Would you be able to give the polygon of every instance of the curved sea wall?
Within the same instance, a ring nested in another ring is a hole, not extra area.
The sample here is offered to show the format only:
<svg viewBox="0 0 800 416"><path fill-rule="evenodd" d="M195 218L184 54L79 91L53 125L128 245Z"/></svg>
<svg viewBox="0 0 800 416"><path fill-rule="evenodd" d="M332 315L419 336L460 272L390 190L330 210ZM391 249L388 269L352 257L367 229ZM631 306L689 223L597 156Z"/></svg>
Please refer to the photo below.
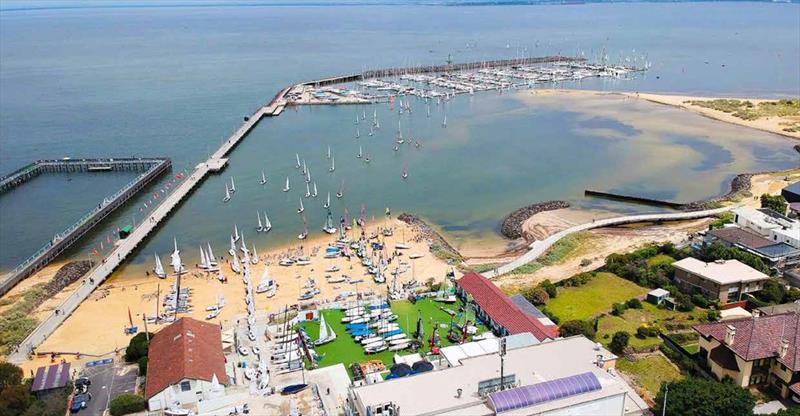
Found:
<svg viewBox="0 0 800 416"><path fill-rule="evenodd" d="M402 213L396 218L406 223L419 233L418 239L424 239L428 240L430 250L438 257L459 262L462 261L462 257L458 250L449 243L439 233L423 220L415 215L407 213Z"/></svg>
<svg viewBox="0 0 800 416"><path fill-rule="evenodd" d="M566 208L570 206L569 202L560 200L552 200L533 204L516 210L507 216L503 221L501 225L501 232L504 237L511 239L517 239L522 237L522 225L527 219L536 214L541 212Z"/></svg>

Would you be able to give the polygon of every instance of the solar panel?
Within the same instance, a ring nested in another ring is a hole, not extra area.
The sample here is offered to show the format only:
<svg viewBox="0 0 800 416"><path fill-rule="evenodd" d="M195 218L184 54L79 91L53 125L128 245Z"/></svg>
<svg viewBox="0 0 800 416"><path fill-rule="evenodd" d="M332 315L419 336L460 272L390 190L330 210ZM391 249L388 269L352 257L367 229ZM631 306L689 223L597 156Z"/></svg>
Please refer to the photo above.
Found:
<svg viewBox="0 0 800 416"><path fill-rule="evenodd" d="M491 404L496 413L527 407L542 403L601 389L601 385L595 374L590 372L530 385L493 393L489 395Z"/></svg>

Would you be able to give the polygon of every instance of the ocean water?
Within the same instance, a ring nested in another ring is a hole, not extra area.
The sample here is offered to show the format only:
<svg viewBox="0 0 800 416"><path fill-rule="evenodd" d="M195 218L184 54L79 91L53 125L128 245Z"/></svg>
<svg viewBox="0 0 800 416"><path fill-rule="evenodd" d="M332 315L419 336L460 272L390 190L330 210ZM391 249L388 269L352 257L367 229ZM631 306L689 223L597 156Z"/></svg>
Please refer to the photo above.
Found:
<svg viewBox="0 0 800 416"><path fill-rule="evenodd" d="M583 53L592 57L605 50L611 58L645 54L654 66L649 72L631 81L600 80L562 85L568 88L660 92L721 96L800 96L797 62L800 51L799 4L736 3L594 4L575 6L496 6L476 7L373 5L264 6L140 7L10 10L17 2L5 2L0 11L0 172L7 173L35 159L55 157L169 156L177 170L189 169L208 156L252 111L289 83L372 68L445 62L449 54L455 62L532 55ZM267 236L247 238L261 246L289 243L302 228L302 220L295 212L302 182L293 165L295 152L307 159L322 196L305 204L310 231L317 232L325 217L321 198L345 181L346 197L333 203L337 220L345 206L353 216L364 206L368 216L382 215L384 207L416 212L438 225L458 242L478 236L495 237L499 220L510 210L535 201L557 198L588 206L606 205L582 198L584 188L592 187L685 201L721 194L735 172L783 168L799 164L788 140L769 134L736 128L674 111L626 102L601 102L595 106L567 100L532 99L524 94L485 93L456 99L447 105L448 128L441 128L442 107L435 107L429 120L420 101L411 102L415 111L401 120L406 133L424 145L392 151L398 115L385 104L367 107L304 107L264 121L232 154L230 167L221 175L209 178L144 246L133 262L141 262L154 251L168 252L173 236L190 248L205 240L223 247L234 222L247 232L254 226L256 210L267 210L276 228ZM116 186L113 178L91 184L92 192L54 192L60 181L41 178L29 184L30 189L0 198L0 268L7 269L38 248ZM173 175L168 176L110 219L70 254L83 257L118 226L135 221L140 209ZM362 130L361 146L373 157L368 165L355 158L359 144L353 137L355 112L377 110L383 129L370 139ZM221 204L225 180L234 175L239 190L231 203ZM330 145L337 160L337 172L328 175L325 151ZM257 184L262 168L271 177L267 187ZM294 188L288 195L279 191L288 175ZM25 206L50 207L44 222L38 209L25 210ZM399 178L404 167L409 168L409 180Z"/></svg>

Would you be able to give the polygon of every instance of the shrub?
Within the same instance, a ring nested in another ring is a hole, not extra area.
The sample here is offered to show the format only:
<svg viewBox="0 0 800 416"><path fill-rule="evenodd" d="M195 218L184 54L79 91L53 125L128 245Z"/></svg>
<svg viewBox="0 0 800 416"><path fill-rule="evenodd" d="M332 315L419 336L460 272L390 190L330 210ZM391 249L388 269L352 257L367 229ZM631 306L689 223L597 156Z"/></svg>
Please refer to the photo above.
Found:
<svg viewBox="0 0 800 416"><path fill-rule="evenodd" d="M783 196L779 195L774 196L767 194L762 194L760 198L761 207L771 209L781 214L785 214L787 207L787 202Z"/></svg>
<svg viewBox="0 0 800 416"><path fill-rule="evenodd" d="M614 303L612 306L612 312L611 310L612 315L616 316L620 316L624 313L627 308L625 304L623 303Z"/></svg>
<svg viewBox="0 0 800 416"><path fill-rule="evenodd" d="M659 332L657 328L645 325L641 325L637 330L636 337L644 339L642 338L653 337L658 336Z"/></svg>
<svg viewBox="0 0 800 416"><path fill-rule="evenodd" d="M124 359L130 363L137 362L141 357L146 357L149 345L148 338L153 336L153 334L143 332L137 334L131 339L127 348L126 349Z"/></svg>
<svg viewBox="0 0 800 416"><path fill-rule="evenodd" d="M733 384L722 383L690 377L679 381L663 385L655 400L654 414L661 414L665 410L665 414L672 415L698 416L705 415L728 415L732 416L751 415L755 404L755 398L746 390ZM669 394L666 402L666 409L663 409L665 394Z"/></svg>
<svg viewBox="0 0 800 416"><path fill-rule="evenodd" d="M530 301L535 305L543 305L547 303L550 298L547 292L541 287L537 287L530 291L528 299Z"/></svg>
<svg viewBox="0 0 800 416"><path fill-rule="evenodd" d="M139 376L146 376L147 373L148 357L146 356L139 358L138 362Z"/></svg>
<svg viewBox="0 0 800 416"><path fill-rule="evenodd" d="M589 321L573 320L566 322L560 326L560 332L562 337L567 337L575 335L583 335L590 339L594 339L596 332L593 324Z"/></svg>
<svg viewBox="0 0 800 416"><path fill-rule="evenodd" d="M538 286L545 290L550 298L555 298L557 295L557 289L555 285L549 280L543 280Z"/></svg>
<svg viewBox="0 0 800 416"><path fill-rule="evenodd" d="M637 298L632 298L626 302L626 307L632 309L642 309L643 307L641 301Z"/></svg>
<svg viewBox="0 0 800 416"><path fill-rule="evenodd" d="M613 334L611 343L609 345L610 350L614 353L618 355L622 355L629 342L630 334L624 331L619 331Z"/></svg>
<svg viewBox="0 0 800 416"><path fill-rule="evenodd" d="M691 300L691 297L687 295L682 293L678 293L675 298L678 310L682 312L689 312L694 309L694 305Z"/></svg>
<svg viewBox="0 0 800 416"><path fill-rule="evenodd" d="M120 416L145 410L146 404L145 400L141 396L130 394L121 394L112 400L109 406L110 412L112 416Z"/></svg>

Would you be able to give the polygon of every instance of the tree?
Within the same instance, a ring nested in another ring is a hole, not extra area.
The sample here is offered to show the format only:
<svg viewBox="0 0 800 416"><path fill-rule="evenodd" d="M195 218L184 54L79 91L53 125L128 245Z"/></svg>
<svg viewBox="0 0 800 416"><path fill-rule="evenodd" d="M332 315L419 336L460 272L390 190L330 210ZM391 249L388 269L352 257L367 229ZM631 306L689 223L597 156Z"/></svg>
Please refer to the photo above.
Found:
<svg viewBox="0 0 800 416"><path fill-rule="evenodd" d="M583 335L590 339L594 339L596 333L593 326L591 322L587 321L576 320L572 320L566 322L560 326L560 333L562 337L567 337L575 335Z"/></svg>
<svg viewBox="0 0 800 416"><path fill-rule="evenodd" d="M677 309L682 312L690 312L694 309L694 305L691 300L690 296L683 293L678 293L675 298L676 298Z"/></svg>
<svg viewBox="0 0 800 416"><path fill-rule="evenodd" d="M751 415L755 404L755 399L749 392L733 384L729 384L690 377L679 381L663 385L655 400L654 414L661 414L663 409L665 390L668 386L666 409L666 415L697 416L712 416L719 415L740 416Z"/></svg>
<svg viewBox="0 0 800 416"><path fill-rule="evenodd" d="M0 414L12 416L20 415L30 406L30 394L28 386L20 384L6 386L0 393L0 409L5 409L5 412L0 412Z"/></svg>
<svg viewBox="0 0 800 416"><path fill-rule="evenodd" d="M761 290L757 293L757 297L761 300L770 304L777 304L782 302L786 292L785 286L777 279L768 279L764 284Z"/></svg>
<svg viewBox="0 0 800 416"><path fill-rule="evenodd" d="M767 194L762 194L760 198L761 206L763 208L768 208L773 210L781 214L785 214L787 207L787 202L783 196L779 195L774 196Z"/></svg>
<svg viewBox="0 0 800 416"><path fill-rule="evenodd" d="M618 355L623 354L625 349L628 345L630 337L630 333L623 331L619 331L613 334L611 343L609 345L611 351Z"/></svg>
<svg viewBox="0 0 800 416"><path fill-rule="evenodd" d="M611 310L612 315L616 316L620 316L624 313L627 308L626 304L622 303L614 303L612 306L612 312Z"/></svg>
<svg viewBox="0 0 800 416"><path fill-rule="evenodd" d="M526 293L526 298L535 305L543 305L547 303L550 298L548 294L542 287L537 287Z"/></svg>
<svg viewBox="0 0 800 416"><path fill-rule="evenodd" d="M540 287L546 291L549 297L549 298L553 298L557 297L557 289L555 285L549 280L544 280L539 284L539 288Z"/></svg>
<svg viewBox="0 0 800 416"><path fill-rule="evenodd" d="M146 376L147 373L148 357L146 356L139 358L138 362L139 376Z"/></svg>
<svg viewBox="0 0 800 416"><path fill-rule="evenodd" d="M145 400L141 396L130 394L121 394L112 400L109 406L110 412L112 416L120 416L145 410L146 405Z"/></svg>
<svg viewBox="0 0 800 416"><path fill-rule="evenodd" d="M5 362L0 362L0 393L8 386L14 385L18 385L22 383L23 375L23 370L19 367L11 363L3 361Z"/></svg>
<svg viewBox="0 0 800 416"><path fill-rule="evenodd" d="M642 309L643 307L641 301L637 298L633 298L629 300L626 303L627 308L634 309Z"/></svg>
<svg viewBox="0 0 800 416"><path fill-rule="evenodd" d="M146 333L142 332L137 334L130 340L129 345L126 349L124 358L128 362L137 362L142 357L147 356L149 345L148 338L154 335L151 333Z"/></svg>

